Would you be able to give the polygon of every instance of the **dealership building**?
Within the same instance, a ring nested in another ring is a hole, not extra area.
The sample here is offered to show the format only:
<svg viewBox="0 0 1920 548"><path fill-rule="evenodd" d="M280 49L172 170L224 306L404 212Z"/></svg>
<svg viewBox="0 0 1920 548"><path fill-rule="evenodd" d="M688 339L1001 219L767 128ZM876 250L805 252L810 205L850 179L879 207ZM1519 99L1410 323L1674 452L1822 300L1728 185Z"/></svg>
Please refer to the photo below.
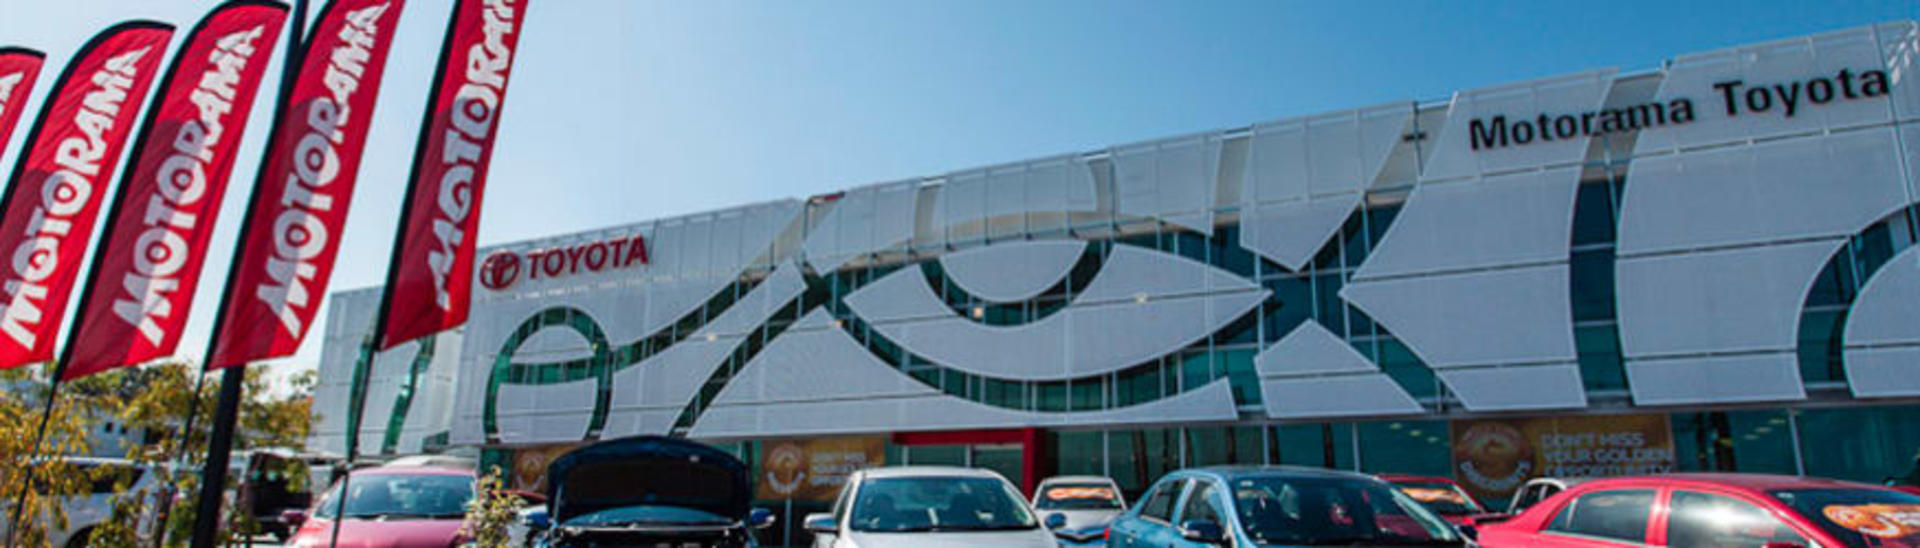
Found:
<svg viewBox="0 0 1920 548"><path fill-rule="evenodd" d="M1873 481L1906 473L1920 448L1920 110L1920 25L1903 21L1675 57L1648 71L1590 70L1458 92L1441 100L1396 102L948 173L484 248L468 326L379 354L373 361L359 446L366 452L477 451L535 483L542 459L583 441L649 434L684 436L732 449L752 464L762 497L816 506L835 471L864 464L953 464L992 468L1027 486L1056 473L1109 475L1134 494L1167 470L1218 463L1278 463L1455 477L1495 499L1526 478L1698 469L1803 474ZM325 333L316 446L341 449L351 376L379 297L377 289L336 293Z"/></svg>

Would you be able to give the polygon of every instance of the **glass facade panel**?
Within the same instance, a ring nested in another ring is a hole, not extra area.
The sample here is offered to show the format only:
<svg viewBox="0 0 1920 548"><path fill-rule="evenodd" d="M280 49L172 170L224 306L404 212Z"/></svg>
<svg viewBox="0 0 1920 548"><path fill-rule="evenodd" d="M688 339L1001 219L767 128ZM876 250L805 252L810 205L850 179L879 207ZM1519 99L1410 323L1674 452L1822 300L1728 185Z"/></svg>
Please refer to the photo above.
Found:
<svg viewBox="0 0 1920 548"><path fill-rule="evenodd" d="M1786 410L1677 413L1671 419L1676 450L1677 465L1680 470L1767 473L1792 475L1796 473L1794 451Z"/></svg>
<svg viewBox="0 0 1920 548"><path fill-rule="evenodd" d="M1920 484L1920 405L1816 409L1803 411L1797 416L1806 471L1809 475L1876 483L1890 477Z"/></svg>
<svg viewBox="0 0 1920 548"><path fill-rule="evenodd" d="M1403 343L1393 338L1384 338L1378 341L1379 352L1377 361L1383 371L1398 384L1416 398L1424 398L1436 396L1439 384L1433 371L1422 363Z"/></svg>
<svg viewBox="0 0 1920 548"><path fill-rule="evenodd" d="M1602 325L1577 327L1575 335L1579 367L1585 388L1590 391L1605 390L1624 390L1628 388L1620 351L1616 324L1609 323Z"/></svg>
<svg viewBox="0 0 1920 548"><path fill-rule="evenodd" d="M1055 466L1055 475L1088 475L1103 476L1107 474L1105 453L1104 432L1094 431L1067 431L1050 433L1053 450L1056 457Z"/></svg>
<svg viewBox="0 0 1920 548"><path fill-rule="evenodd" d="M1362 468L1365 472L1445 476L1451 473L1451 446L1448 422L1442 421L1389 421L1389 422L1358 423Z"/></svg>
<svg viewBox="0 0 1920 548"><path fill-rule="evenodd" d="M1576 246L1615 242L1615 229L1614 210L1608 184L1603 180L1584 183L1580 185L1576 199L1572 230L1572 244Z"/></svg>
<svg viewBox="0 0 1920 548"><path fill-rule="evenodd" d="M1570 261L1571 301L1572 312L1575 321L1610 320L1616 317L1614 270L1614 252L1610 247L1573 253Z"/></svg>
<svg viewBox="0 0 1920 548"><path fill-rule="evenodd" d="M1352 427L1348 424L1324 424L1283 425L1273 429L1281 464L1320 467L1347 470L1353 469Z"/></svg>

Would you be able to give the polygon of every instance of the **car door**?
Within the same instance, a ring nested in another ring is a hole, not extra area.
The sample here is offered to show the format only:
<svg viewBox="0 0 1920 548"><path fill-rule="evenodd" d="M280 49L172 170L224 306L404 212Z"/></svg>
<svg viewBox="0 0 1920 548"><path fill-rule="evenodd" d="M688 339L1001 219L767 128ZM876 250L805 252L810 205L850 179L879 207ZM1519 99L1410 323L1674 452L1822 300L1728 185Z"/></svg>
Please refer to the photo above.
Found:
<svg viewBox="0 0 1920 548"><path fill-rule="evenodd" d="M1814 546L1803 533L1764 507L1737 494L1708 492L1704 490L1678 489L1671 494L1662 538L1656 540L1671 548L1763 548L1772 543L1792 544L1802 547Z"/></svg>
<svg viewBox="0 0 1920 548"><path fill-rule="evenodd" d="M1649 535L1659 494L1657 489L1649 488L1624 488L1592 491L1576 496L1560 507L1532 543L1535 548L1641 548L1649 545Z"/></svg>
<svg viewBox="0 0 1920 548"><path fill-rule="evenodd" d="M1157 546L1153 541L1162 532L1171 531L1174 509L1186 482L1186 478L1167 478L1158 483L1141 499L1141 503L1124 519L1116 521L1109 531L1110 545L1119 548L1147 548Z"/></svg>

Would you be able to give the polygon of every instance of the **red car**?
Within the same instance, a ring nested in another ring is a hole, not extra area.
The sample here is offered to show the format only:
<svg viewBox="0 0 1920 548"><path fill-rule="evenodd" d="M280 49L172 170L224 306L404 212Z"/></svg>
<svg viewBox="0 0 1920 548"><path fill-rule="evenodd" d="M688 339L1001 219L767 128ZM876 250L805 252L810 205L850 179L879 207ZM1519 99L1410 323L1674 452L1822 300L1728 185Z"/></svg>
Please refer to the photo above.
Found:
<svg viewBox="0 0 1920 548"><path fill-rule="evenodd" d="M464 520L467 504L474 494L475 475L471 470L433 467L389 467L354 470L348 482L351 494L346 500L344 510L345 520L340 522L337 548L446 548L459 545L463 540L459 532ZM286 515L289 525L297 527L287 545L291 548L328 547L339 506L340 489L337 482L308 512L290 512Z"/></svg>
<svg viewBox="0 0 1920 548"><path fill-rule="evenodd" d="M1488 510L1452 479L1443 477L1390 474L1376 476L1392 484L1402 492L1451 523L1457 525L1473 525L1482 518L1500 515Z"/></svg>
<svg viewBox="0 0 1920 548"><path fill-rule="evenodd" d="M1488 548L1617 548L1651 546L1683 548L1920 548L1920 497L1879 486L1833 480L1750 474L1680 474L1590 480L1550 497L1508 521L1479 528L1478 541Z"/></svg>

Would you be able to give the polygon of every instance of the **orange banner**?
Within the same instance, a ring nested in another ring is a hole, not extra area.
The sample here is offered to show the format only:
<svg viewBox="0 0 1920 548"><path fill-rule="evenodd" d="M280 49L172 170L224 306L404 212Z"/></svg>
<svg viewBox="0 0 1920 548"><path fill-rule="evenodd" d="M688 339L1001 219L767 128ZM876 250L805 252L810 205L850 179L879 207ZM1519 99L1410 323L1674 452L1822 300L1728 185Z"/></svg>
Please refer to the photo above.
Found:
<svg viewBox="0 0 1920 548"><path fill-rule="evenodd" d="M511 454L512 471L506 482L510 489L521 490L545 494L547 468L552 461L580 446L584 443L567 443L551 445L530 447L513 450Z"/></svg>
<svg viewBox="0 0 1920 548"><path fill-rule="evenodd" d="M760 475L755 478L755 498L761 500L797 500L830 501L836 496L850 474L863 469L883 466L885 462L885 439L881 437L848 437L808 440L786 440L761 442Z"/></svg>
<svg viewBox="0 0 1920 548"><path fill-rule="evenodd" d="M1668 417L1663 414L1640 414L1535 418L1462 420L1452 423L1453 469L1456 479L1477 497L1496 499L1509 497L1523 482L1536 477L1594 477L1651 474L1672 471L1675 465L1675 447Z"/></svg>

